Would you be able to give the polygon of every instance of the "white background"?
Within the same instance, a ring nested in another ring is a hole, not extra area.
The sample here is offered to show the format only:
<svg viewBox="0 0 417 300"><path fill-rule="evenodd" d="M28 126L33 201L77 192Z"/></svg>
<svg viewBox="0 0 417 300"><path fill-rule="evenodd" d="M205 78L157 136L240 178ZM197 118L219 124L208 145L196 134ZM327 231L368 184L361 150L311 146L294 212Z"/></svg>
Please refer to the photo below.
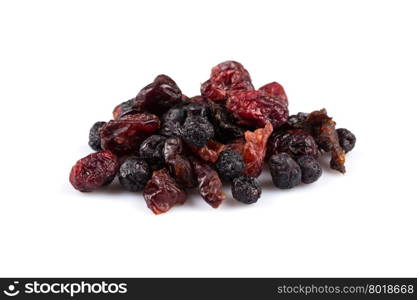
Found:
<svg viewBox="0 0 417 300"><path fill-rule="evenodd" d="M417 276L416 159L417 41L417 8L414 1L210 1L19 1L2 1L0 5L0 81L1 125L0 276ZM308 111L325 107L341 127L348 127L358 136L357 148L347 156L347 172L344 176L326 168L319 182L286 191L273 188L268 174L261 178L264 188L262 198L254 205L241 205L230 198L215 211L194 193L183 207L176 207L164 215L155 216L147 208L141 195L121 191L115 188L84 194L73 189L68 181L68 174L75 161L91 152L87 144L88 129L96 120L109 120L114 105L132 97L158 74L165 73L174 78L185 94L192 96L199 93L199 84L208 78L211 67L227 59L240 60L250 72L256 88L273 80L282 83L289 97L291 112Z"/></svg>

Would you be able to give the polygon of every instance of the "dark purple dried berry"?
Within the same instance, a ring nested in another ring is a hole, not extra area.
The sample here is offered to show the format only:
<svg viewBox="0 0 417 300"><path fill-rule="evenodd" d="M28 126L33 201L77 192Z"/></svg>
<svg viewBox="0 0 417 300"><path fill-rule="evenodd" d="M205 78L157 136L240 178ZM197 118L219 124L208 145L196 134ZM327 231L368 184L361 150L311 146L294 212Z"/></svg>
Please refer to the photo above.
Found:
<svg viewBox="0 0 417 300"><path fill-rule="evenodd" d="M280 154L274 155L270 158L269 163L269 167L273 182L276 187L283 189L289 189L301 183L301 171L300 167L291 157L291 156L286 153L282 153Z"/></svg>
<svg viewBox="0 0 417 300"><path fill-rule="evenodd" d="M319 162L313 157L311 156L305 155L298 158L297 162L300 167L302 175L302 182L306 184L312 183L318 180L322 174L322 169Z"/></svg>
<svg viewBox="0 0 417 300"><path fill-rule="evenodd" d="M186 115L183 107L174 107L167 111L161 118L161 129L159 130L159 134L168 137L175 135L179 135L180 128L182 125L185 119Z"/></svg>
<svg viewBox="0 0 417 300"><path fill-rule="evenodd" d="M89 134L89 141L88 143L91 148L96 151L98 151L102 150L101 145L100 129L107 123L105 122L100 121L95 123L94 124L91 128Z"/></svg>
<svg viewBox="0 0 417 300"><path fill-rule="evenodd" d="M243 173L245 169L245 165L243 159L241 155L235 151L231 149L226 149L220 153L219 157L215 164L217 171L222 179L229 181L233 180L234 178L239 176Z"/></svg>
<svg viewBox="0 0 417 300"><path fill-rule="evenodd" d="M282 153L286 153L290 155L294 158L304 155L310 155L316 158L320 155L319 149L313 137L309 134L303 130L299 129L293 129L282 132L278 132L271 137L268 142L268 146L267 155L269 157L276 154Z"/></svg>
<svg viewBox="0 0 417 300"><path fill-rule="evenodd" d="M356 142L356 138L354 134L348 130L344 128L340 128L336 130L339 139L339 143L342 148L346 153L350 151L354 148Z"/></svg>
<svg viewBox="0 0 417 300"><path fill-rule="evenodd" d="M287 122L290 127L295 128L301 128L302 124L302 122L306 120L308 115L307 113L300 112L295 115L290 115Z"/></svg>
<svg viewBox="0 0 417 300"><path fill-rule="evenodd" d="M139 191L143 189L147 182L151 177L152 173L150 168L146 161L135 157L129 157L124 161L120 167L118 174L118 178L121 185L126 189L130 191L135 192Z"/></svg>
<svg viewBox="0 0 417 300"><path fill-rule="evenodd" d="M236 125L231 114L228 113L226 109L222 106L211 101L210 106L210 117L209 119L212 123L214 128L216 141L217 140L223 143L227 143L235 140L239 138L243 137L244 130L240 127Z"/></svg>
<svg viewBox="0 0 417 300"><path fill-rule="evenodd" d="M206 145L210 139L212 139L214 135L214 130L213 126L206 118L197 116L191 116L187 117L180 131L181 135L185 142L193 146L202 147Z"/></svg>
<svg viewBox="0 0 417 300"><path fill-rule="evenodd" d="M208 117L208 106L207 104L199 103L192 103L184 107L184 109L187 117L197 116L204 117L204 118Z"/></svg>
<svg viewBox="0 0 417 300"><path fill-rule="evenodd" d="M168 110L174 106L178 104L182 103L182 95L181 91L175 82L169 76L165 75L160 75L155 78L153 82L142 89L135 98L133 108L140 111L146 111L157 115L161 115Z"/></svg>
<svg viewBox="0 0 417 300"><path fill-rule="evenodd" d="M164 157L163 150L166 139L166 137L159 135L152 135L143 141L139 149L139 154L140 158L144 159L151 165L153 169L157 169L162 167L164 163Z"/></svg>
<svg viewBox="0 0 417 300"><path fill-rule="evenodd" d="M233 180L231 186L233 198L240 202L247 204L251 204L257 202L261 195L262 190L260 185L256 178L249 175L242 175L244 176L237 177Z"/></svg>

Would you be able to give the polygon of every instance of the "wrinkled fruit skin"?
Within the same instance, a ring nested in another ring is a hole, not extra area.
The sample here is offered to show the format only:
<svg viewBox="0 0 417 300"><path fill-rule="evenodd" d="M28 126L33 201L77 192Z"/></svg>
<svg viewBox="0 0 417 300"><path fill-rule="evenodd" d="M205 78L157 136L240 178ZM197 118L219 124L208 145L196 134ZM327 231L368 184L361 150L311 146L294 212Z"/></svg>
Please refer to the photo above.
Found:
<svg viewBox="0 0 417 300"><path fill-rule="evenodd" d="M321 177L322 173L322 169L319 162L313 157L311 156L305 155L298 158L297 162L300 167L302 175L302 182L306 184L308 184L312 183L316 181Z"/></svg>
<svg viewBox="0 0 417 300"><path fill-rule="evenodd" d="M260 88L258 91L249 91L236 93L229 98L226 105L227 109L236 119L238 124L258 128L263 127L270 122L275 129L286 123L288 118L288 101L282 86L275 82L274 82Z"/></svg>
<svg viewBox="0 0 417 300"><path fill-rule="evenodd" d="M211 101L210 106L210 111L209 118L214 128L215 135L215 139L223 143L227 143L237 139L243 137L243 129L235 124L233 118L226 109L226 108Z"/></svg>
<svg viewBox="0 0 417 300"><path fill-rule="evenodd" d="M140 146L139 151L139 157L147 161L153 169L157 169L162 168L165 162L164 157L163 151L165 142L166 141L166 137L159 135L152 135L144 140Z"/></svg>
<svg viewBox="0 0 417 300"><path fill-rule="evenodd" d="M192 103L185 106L184 107L185 112L187 117L191 117L195 116L196 117L200 117L207 118L209 113L209 108L207 104L205 103Z"/></svg>
<svg viewBox="0 0 417 300"><path fill-rule="evenodd" d="M196 159L192 159L192 163L197 177L198 185L199 192L202 197L208 204L214 208L217 208L226 198L226 196L222 190L222 182L217 172L208 164L201 162Z"/></svg>
<svg viewBox="0 0 417 300"><path fill-rule="evenodd" d="M182 103L183 96L181 91L175 82L169 76L161 74L157 76L152 83L143 88L138 94L134 100L133 108L137 110L142 112L146 111L158 115L160 115L167 111L174 106Z"/></svg>
<svg viewBox="0 0 417 300"><path fill-rule="evenodd" d="M130 100L123 102L115 107L113 111L113 118L116 120L128 115L140 113L141 111L138 110L134 108L134 100L136 99L130 99Z"/></svg>
<svg viewBox="0 0 417 300"><path fill-rule="evenodd" d="M74 188L82 192L89 192L109 183L113 180L118 170L118 159L111 151L103 150L89 155L79 160L72 168L70 174L70 182Z"/></svg>
<svg viewBox="0 0 417 300"><path fill-rule="evenodd" d="M153 132L159 129L160 122L157 116L147 113L141 113L139 114L129 115L122 118L123 119L109 121L106 125L102 127L100 131L101 141L101 145L103 149L109 150L118 155L123 155L132 153L138 150L141 143L145 139Z"/></svg>
<svg viewBox="0 0 417 300"><path fill-rule="evenodd" d="M318 146L325 151L331 153L330 167L342 173L345 173L345 152L340 145L338 135L336 131L336 124L327 114L326 109L321 109L323 110L314 111L307 116L306 120L301 123L300 125L303 129L311 134L314 138Z"/></svg>
<svg viewBox="0 0 417 300"><path fill-rule="evenodd" d="M125 189L130 191L135 192L139 191L143 189L147 182L151 177L152 173L150 168L148 164L143 160L136 157L128 157L121 165L118 174L118 178L120 183Z"/></svg>
<svg viewBox="0 0 417 300"><path fill-rule="evenodd" d="M167 169L164 168L153 172L151 179L147 183L144 190L143 194L148 207L152 210L154 214L159 214L167 212L170 208L177 204L181 204L185 203L186 199L186 192L183 190L181 188L169 174Z"/></svg>
<svg viewBox="0 0 417 300"><path fill-rule="evenodd" d="M273 134L268 143L267 157L277 154L282 153L286 153L295 158L299 157L303 155L309 155L318 158L320 154L319 149L313 137L308 133L303 130L299 129L293 129Z"/></svg>
<svg viewBox="0 0 417 300"><path fill-rule="evenodd" d="M225 101L231 95L237 92L254 90L249 73L240 63L233 61L226 61L212 68L211 73L210 79L205 82L201 85L201 95L213 101Z"/></svg>
<svg viewBox="0 0 417 300"><path fill-rule="evenodd" d="M214 138L214 130L213 126L206 118L198 116L190 116L186 118L186 119L183 125L180 130L180 134L183 139L187 144L198 147L202 147L206 145L210 139Z"/></svg>
<svg viewBox="0 0 417 300"><path fill-rule="evenodd" d="M239 176L244 172L245 168L243 159L241 155L235 151L231 149L227 149L220 153L219 157L215 165L216 169L219 174L221 178L227 181L230 181Z"/></svg>
<svg viewBox="0 0 417 300"><path fill-rule="evenodd" d="M242 175L244 176L237 177L233 180L231 188L232 188L232 192L233 198L240 202L247 204L251 204L257 202L261 195L262 190L260 185L256 178L254 178L248 175Z"/></svg>
<svg viewBox="0 0 417 300"><path fill-rule="evenodd" d="M167 165L172 176L173 176L180 186L187 188L191 188L197 185L195 176L194 171L192 165L190 161L187 157L184 152L184 146L181 138L177 137L171 137L166 140L165 143L163 152L166 165Z"/></svg>
<svg viewBox="0 0 417 300"><path fill-rule="evenodd" d="M200 147L190 146L189 147L194 154L196 156L206 162L214 163L217 161L220 154L226 147L226 146L213 140L210 140L204 147Z"/></svg>
<svg viewBox="0 0 417 300"><path fill-rule="evenodd" d="M286 153L282 153L280 154L274 155L270 158L269 163L269 167L273 182L276 187L283 189L288 189L292 188L301 183L301 178L302 176L300 167L291 157L291 156Z"/></svg>
<svg viewBox="0 0 417 300"><path fill-rule="evenodd" d="M356 138L354 134L348 130L344 128L340 128L336 130L339 139L339 143L342 148L346 153L351 151L354 147L356 142Z"/></svg>
<svg viewBox="0 0 417 300"><path fill-rule="evenodd" d="M95 123L94 123L89 132L89 141L88 143L91 148L96 151L98 151L102 150L101 145L100 129L107 123L105 122L100 121Z"/></svg>
<svg viewBox="0 0 417 300"><path fill-rule="evenodd" d="M256 129L254 132L248 131L245 132L245 138L246 142L243 147L243 152L242 154L245 165L245 173L253 177L257 177L261 174L263 166L266 153L267 143L270 136L273 130L271 123L267 123L265 128Z"/></svg>
<svg viewBox="0 0 417 300"><path fill-rule="evenodd" d="M174 107L169 110L162 116L161 121L161 129L159 130L159 134L168 137L175 135L180 135L180 129L185 119L186 115L185 111L183 107Z"/></svg>

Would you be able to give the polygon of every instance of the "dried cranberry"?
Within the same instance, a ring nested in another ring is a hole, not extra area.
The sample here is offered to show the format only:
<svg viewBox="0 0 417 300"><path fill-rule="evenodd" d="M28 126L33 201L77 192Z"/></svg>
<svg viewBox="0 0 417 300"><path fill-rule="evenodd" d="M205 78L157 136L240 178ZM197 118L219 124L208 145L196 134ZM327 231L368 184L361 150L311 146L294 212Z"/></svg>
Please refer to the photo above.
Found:
<svg viewBox="0 0 417 300"><path fill-rule="evenodd" d="M107 150L103 150L89 155L79 160L72 168L70 174L70 181L74 188L82 192L89 192L109 183L113 180L118 170L118 159L113 153Z"/></svg>
<svg viewBox="0 0 417 300"><path fill-rule="evenodd" d="M190 161L184 154L184 146L182 140L178 137L169 137L165 142L163 151L165 162L168 166L170 172L176 180L180 185L187 188L191 188L196 186L196 180L193 168Z"/></svg>
<svg viewBox="0 0 417 300"><path fill-rule="evenodd" d="M225 149L225 145L221 144L214 140L210 140L204 147L200 147L190 146L189 147L194 154L201 159L206 162L215 163L217 160L220 153Z"/></svg>
<svg viewBox="0 0 417 300"><path fill-rule="evenodd" d="M225 101L231 95L237 92L254 90L249 73L240 63L233 61L226 61L212 68L211 73L210 79L205 82L201 85L201 94L205 97L211 100L216 101Z"/></svg>
<svg viewBox="0 0 417 300"><path fill-rule="evenodd" d="M102 127L100 131L101 143L102 148L113 152L118 155L128 154L138 150L141 143L146 138L153 132L159 129L160 123L158 117L152 114L146 113L139 113L141 114L129 115L117 120L112 120Z"/></svg>
<svg viewBox="0 0 417 300"><path fill-rule="evenodd" d="M134 101L133 108L139 111L144 111L160 115L162 114L174 106L181 103L183 98L181 91L175 82L169 76L165 75L160 75L155 78L153 82L145 87L139 92Z"/></svg>
<svg viewBox="0 0 417 300"><path fill-rule="evenodd" d="M177 204L181 204L185 203L186 199L186 192L180 188L175 181L169 174L168 170L164 168L153 172L152 177L147 183L144 190L143 194L148 207L152 210L154 214L158 214L167 212L170 208Z"/></svg>
<svg viewBox="0 0 417 300"><path fill-rule="evenodd" d="M194 158L192 161L197 178L198 183L198 187L200 194L205 201L214 208L216 208L227 198L222 190L222 183L216 170L209 165L201 162Z"/></svg>
<svg viewBox="0 0 417 300"><path fill-rule="evenodd" d="M267 124L264 128L256 129L254 132L248 131L245 132L245 138L246 142L243 149L243 158L245 165L245 173L253 177L257 177L261 174L264 162L266 151L267 141L273 130L271 123L267 123Z"/></svg>
<svg viewBox="0 0 417 300"><path fill-rule="evenodd" d="M309 155L315 158L319 156L320 152L316 143L313 137L308 133L301 129L293 129L291 130L287 130L282 132L278 132L272 135L268 142L267 157L277 154L282 153L286 153L290 155L295 159L303 155Z"/></svg>
<svg viewBox="0 0 417 300"><path fill-rule="evenodd" d="M288 116L288 101L282 88L282 93L279 93L280 88L277 88L278 83L273 82L261 88L257 91L249 91L236 93L227 100L226 106L228 110L237 120L237 124L255 127L264 127L269 121L275 129L287 122Z"/></svg>

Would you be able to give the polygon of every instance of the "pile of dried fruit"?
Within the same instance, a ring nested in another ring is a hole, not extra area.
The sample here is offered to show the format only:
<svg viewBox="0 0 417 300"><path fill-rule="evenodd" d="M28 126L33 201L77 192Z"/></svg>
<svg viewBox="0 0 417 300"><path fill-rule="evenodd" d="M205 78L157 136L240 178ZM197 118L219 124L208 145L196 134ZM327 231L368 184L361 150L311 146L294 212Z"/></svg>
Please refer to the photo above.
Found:
<svg viewBox="0 0 417 300"><path fill-rule="evenodd" d="M119 104L113 111L113 119L108 122L96 122L90 130L89 144L95 152L79 160L73 167L70 174L70 182L78 191L89 192L111 183L116 175L121 185L132 193L142 191L148 207L156 214L166 212L176 204L183 204L187 197L187 189L198 188L203 200L216 209L226 198L222 188L222 182L230 182L234 199L243 203L255 203L261 195L261 186L256 178L261 174L264 162L268 163L274 186L283 189L292 188L302 182L306 184L316 181L323 173L317 158L325 153L331 153L330 168L345 173L345 154L354 148L356 138L348 129L336 128L336 124L324 109L308 113L300 113L288 116L288 99L282 86L275 81L255 90L248 72L239 62L227 61L214 67L208 80L201 85L201 95L189 98L183 94L175 82L166 75L158 75L154 81L142 89L135 98Z"/></svg>

